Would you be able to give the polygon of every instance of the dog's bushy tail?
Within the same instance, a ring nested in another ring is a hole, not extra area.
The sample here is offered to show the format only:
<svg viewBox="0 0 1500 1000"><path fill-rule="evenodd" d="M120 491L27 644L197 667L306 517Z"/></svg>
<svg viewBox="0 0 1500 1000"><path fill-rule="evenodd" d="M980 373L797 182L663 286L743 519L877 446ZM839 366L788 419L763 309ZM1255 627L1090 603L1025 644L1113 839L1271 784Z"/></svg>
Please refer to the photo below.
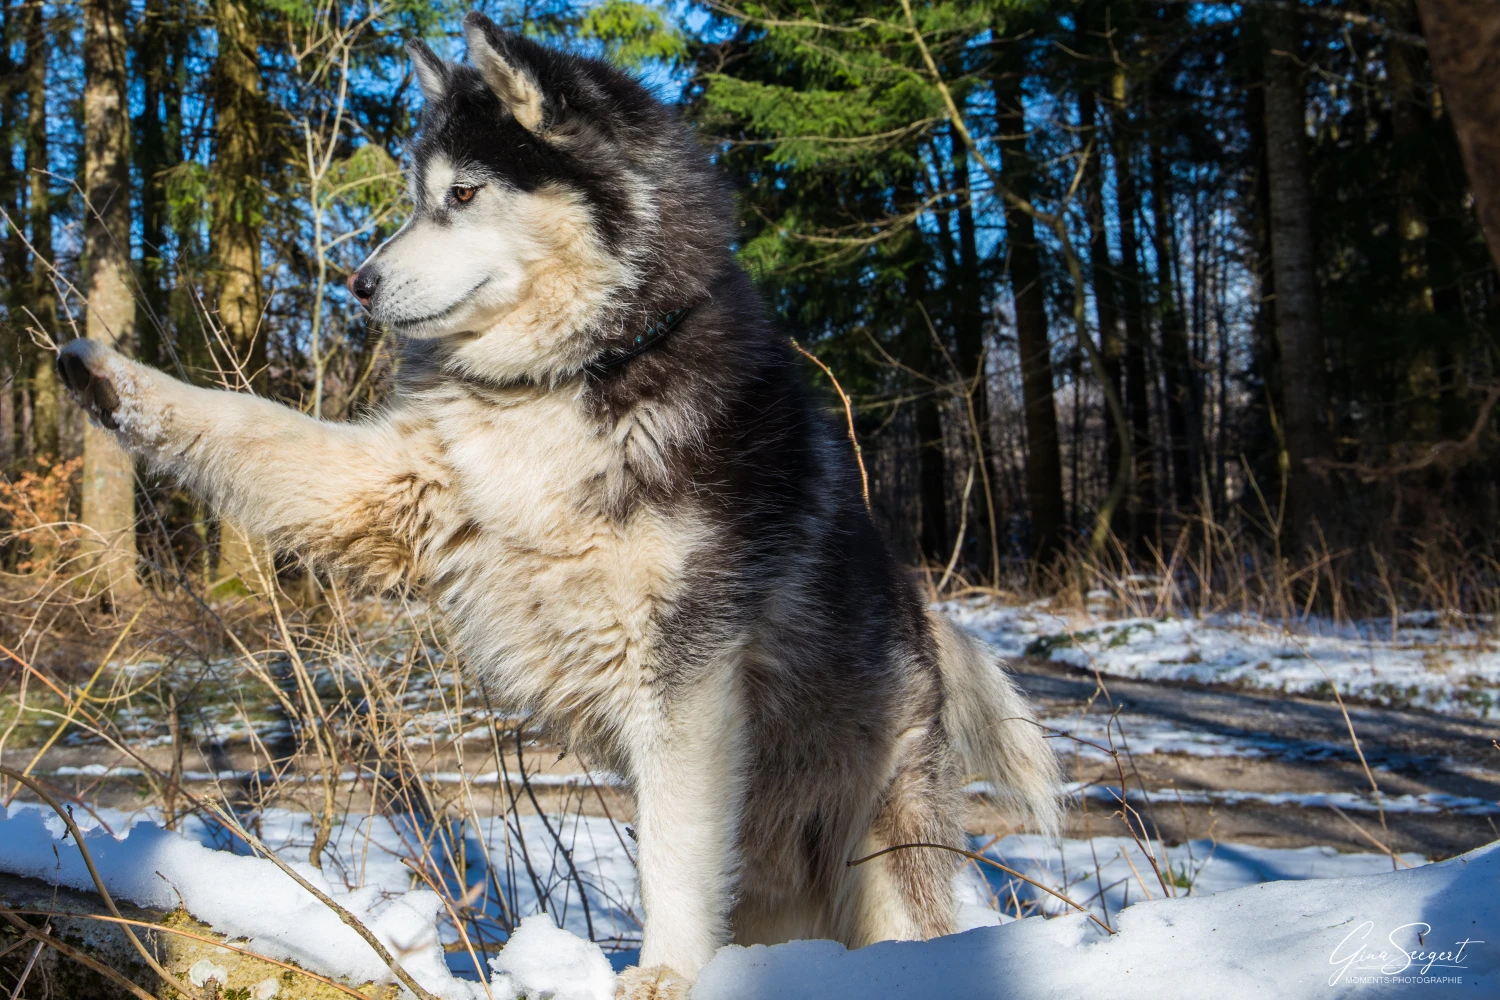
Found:
<svg viewBox="0 0 1500 1000"><path fill-rule="evenodd" d="M996 803L1012 812L1035 831L1054 836L1061 826L1060 777L1059 765L1027 700L996 657L983 644L940 614L928 613L937 641L941 676L946 694L942 722L967 774L989 782Z"/></svg>

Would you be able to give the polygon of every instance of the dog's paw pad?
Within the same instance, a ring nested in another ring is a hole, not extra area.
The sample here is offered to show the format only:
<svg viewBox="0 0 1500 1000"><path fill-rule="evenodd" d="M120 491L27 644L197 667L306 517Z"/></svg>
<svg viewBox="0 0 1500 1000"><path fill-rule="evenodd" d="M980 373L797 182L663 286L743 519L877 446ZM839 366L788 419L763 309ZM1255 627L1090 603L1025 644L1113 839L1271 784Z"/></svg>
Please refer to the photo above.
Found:
<svg viewBox="0 0 1500 1000"><path fill-rule="evenodd" d="M624 970L616 980L615 1000L688 1000L691 990L691 983L680 974L666 966L660 966L634 967Z"/></svg>
<svg viewBox="0 0 1500 1000"><path fill-rule="evenodd" d="M108 349L85 339L77 339L64 346L59 355L56 364L59 376L79 404L101 424L112 430L119 428L114 416L120 405L119 395L109 376L107 364L110 353Z"/></svg>

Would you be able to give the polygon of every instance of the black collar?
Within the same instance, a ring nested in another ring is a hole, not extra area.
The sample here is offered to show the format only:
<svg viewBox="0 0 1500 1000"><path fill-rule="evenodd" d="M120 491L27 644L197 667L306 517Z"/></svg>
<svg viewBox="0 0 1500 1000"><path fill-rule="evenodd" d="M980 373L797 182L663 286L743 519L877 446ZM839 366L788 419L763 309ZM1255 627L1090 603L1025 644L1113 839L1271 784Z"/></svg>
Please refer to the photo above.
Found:
<svg viewBox="0 0 1500 1000"><path fill-rule="evenodd" d="M596 378L602 377L612 369L635 357L648 351L660 344L676 329L691 311L692 306L683 306L662 314L641 333L636 336L629 347L607 353L588 363L583 370L590 376Z"/></svg>

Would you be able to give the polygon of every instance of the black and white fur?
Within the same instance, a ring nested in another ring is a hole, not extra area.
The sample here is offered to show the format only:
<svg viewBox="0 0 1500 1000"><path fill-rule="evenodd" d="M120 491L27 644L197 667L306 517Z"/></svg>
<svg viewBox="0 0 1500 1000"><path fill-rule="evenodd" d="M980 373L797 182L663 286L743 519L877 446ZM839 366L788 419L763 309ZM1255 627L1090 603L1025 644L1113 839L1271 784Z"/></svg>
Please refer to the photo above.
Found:
<svg viewBox="0 0 1500 1000"><path fill-rule="evenodd" d="M644 934L640 967L620 977L621 997L681 997L720 945L830 936L853 948L886 938L924 938L952 931L954 855L933 849L904 849L851 869L845 862L900 843L962 844L963 782L977 775L1044 830L1056 824L1056 766L1028 707L1001 666L972 639L930 613L888 555L863 505L851 450L731 253L730 196L673 110L607 64L552 50L471 15L465 20L471 65L446 64L420 43L412 49L426 103L411 169L412 219L351 277L351 289L404 343L394 398L378 417L352 424L322 423L260 398L190 387L85 340L67 345L58 366L77 399L128 448L179 478L252 534L377 586L423 586L442 609L472 671L510 704L533 711L568 742L627 776L636 799ZM649 350L604 368L667 310L691 309L671 335Z"/></svg>

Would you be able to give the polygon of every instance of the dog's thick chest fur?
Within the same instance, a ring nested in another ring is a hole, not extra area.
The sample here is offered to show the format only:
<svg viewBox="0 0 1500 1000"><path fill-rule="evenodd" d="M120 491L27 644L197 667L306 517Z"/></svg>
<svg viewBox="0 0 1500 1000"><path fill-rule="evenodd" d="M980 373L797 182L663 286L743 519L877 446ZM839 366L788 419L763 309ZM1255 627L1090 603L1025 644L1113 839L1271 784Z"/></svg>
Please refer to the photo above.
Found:
<svg viewBox="0 0 1500 1000"><path fill-rule="evenodd" d="M635 450L610 423L587 413L581 385L559 389L449 390L422 399L421 412L441 446L447 478L440 502L443 509L417 544L416 581L429 588L475 664L506 699L542 713L556 725L607 733L661 676L656 656L660 623L677 606L692 563L704 557L711 530L692 505L620 501Z"/></svg>

